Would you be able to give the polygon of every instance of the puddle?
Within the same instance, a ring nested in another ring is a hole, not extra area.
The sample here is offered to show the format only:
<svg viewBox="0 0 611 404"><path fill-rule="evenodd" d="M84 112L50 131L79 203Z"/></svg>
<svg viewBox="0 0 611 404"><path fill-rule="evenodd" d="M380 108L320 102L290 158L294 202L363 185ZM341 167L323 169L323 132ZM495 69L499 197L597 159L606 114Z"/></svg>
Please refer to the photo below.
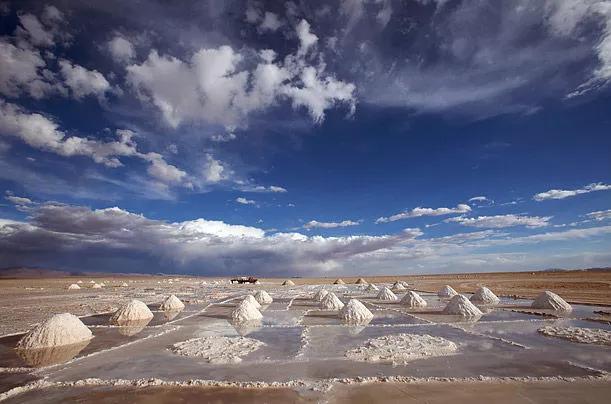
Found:
<svg viewBox="0 0 611 404"><path fill-rule="evenodd" d="M36 377L26 373L0 373L0 394L18 386L22 386L38 379Z"/></svg>

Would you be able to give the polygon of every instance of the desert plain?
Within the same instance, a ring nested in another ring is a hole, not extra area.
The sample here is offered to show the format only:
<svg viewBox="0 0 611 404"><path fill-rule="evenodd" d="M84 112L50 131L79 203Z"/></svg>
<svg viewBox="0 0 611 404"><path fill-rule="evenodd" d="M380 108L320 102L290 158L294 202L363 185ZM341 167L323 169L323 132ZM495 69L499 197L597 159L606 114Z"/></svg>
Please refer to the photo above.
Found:
<svg viewBox="0 0 611 404"><path fill-rule="evenodd" d="M0 400L12 403L75 402L126 402L151 403L184 402L426 402L518 403L523 402L607 402L611 392L611 270L592 270L368 277L363 276L342 278L343 283L335 284L336 278L291 278L293 285L283 285L285 279L260 279L258 284L230 284L228 278L206 278L190 276L122 276L114 275L0 279ZM93 338L75 346L27 352L16 348L23 335L55 314L72 313L91 331ZM486 286L501 299L497 304L475 304L481 314L469 316L444 313L451 299L436 295L447 284L468 299L481 286ZM324 308L315 297L319 291L333 292L343 306L355 298L373 315L359 324L343 321L340 308ZM134 298L146 304L154 316L138 326L112 325L111 315ZM274 300L257 309L261 319L239 323L233 315L245 296L265 290ZM530 307L534 299L545 290L553 291L573 307L568 312ZM173 294L186 306L175 312L161 310L159 304ZM425 307L408 307L401 300L410 291L416 292L426 303ZM395 291L396 300L383 300L370 284ZM397 287L397 282L406 282L406 289ZM67 289L72 284L80 285L78 289Z"/></svg>

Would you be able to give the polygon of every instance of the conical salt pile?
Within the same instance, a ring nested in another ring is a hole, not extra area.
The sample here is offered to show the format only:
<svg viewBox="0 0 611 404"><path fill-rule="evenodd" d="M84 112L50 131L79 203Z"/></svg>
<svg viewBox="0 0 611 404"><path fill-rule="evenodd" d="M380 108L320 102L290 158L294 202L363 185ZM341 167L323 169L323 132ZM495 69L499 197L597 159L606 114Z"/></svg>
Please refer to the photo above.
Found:
<svg viewBox="0 0 611 404"><path fill-rule="evenodd" d="M379 289L376 285L372 284L369 284L368 288L366 290L369 292L375 292L379 291Z"/></svg>
<svg viewBox="0 0 611 404"><path fill-rule="evenodd" d="M441 297L452 297L457 295L458 294L451 286L447 285L446 284L443 288L438 291L438 296Z"/></svg>
<svg viewBox="0 0 611 404"><path fill-rule="evenodd" d="M270 304L273 302L273 298L264 290L259 290L254 296L254 297L259 304L264 305Z"/></svg>
<svg viewBox="0 0 611 404"><path fill-rule="evenodd" d="M365 307L361 302L355 299L351 299L343 308L340 312L340 318L349 323L356 324L365 323L370 321L374 317L370 310Z"/></svg>
<svg viewBox="0 0 611 404"><path fill-rule="evenodd" d="M38 325L26 334L17 344L17 348L22 349L32 349L47 348L81 343L93 338L91 331L83 324L79 318L69 313L64 313L55 315Z"/></svg>
<svg viewBox="0 0 611 404"><path fill-rule="evenodd" d="M125 282L124 282L119 286L124 287L128 287L129 285Z"/></svg>
<svg viewBox="0 0 611 404"><path fill-rule="evenodd" d="M566 311L564 312L572 311L572 306L568 303L558 295L550 291L544 291L534 300L531 306L532 308L545 309L551 309L559 311Z"/></svg>
<svg viewBox="0 0 611 404"><path fill-rule="evenodd" d="M262 315L260 311L251 303L248 300L244 299L236 308L232 313L232 320L237 323L254 322L262 319Z"/></svg>
<svg viewBox="0 0 611 404"><path fill-rule="evenodd" d="M286 280L281 284L284 286L293 286L296 284L292 281L290 280Z"/></svg>
<svg viewBox="0 0 611 404"><path fill-rule="evenodd" d="M320 308L326 310L330 310L334 311L341 310L344 306L343 302L332 292L330 292L321 300L320 304Z"/></svg>
<svg viewBox="0 0 611 404"><path fill-rule="evenodd" d="M329 292L327 290L323 289L320 289L314 296L314 300L315 300L320 302Z"/></svg>
<svg viewBox="0 0 611 404"><path fill-rule="evenodd" d="M93 280L90 280L89 282L90 284L94 284L97 283Z"/></svg>
<svg viewBox="0 0 611 404"><path fill-rule="evenodd" d="M359 284L363 284L365 285L369 283L363 278L360 278L354 283Z"/></svg>
<svg viewBox="0 0 611 404"><path fill-rule="evenodd" d="M181 310L185 308L185 306L181 300L174 295L171 295L162 302L159 307L159 310L164 311L172 311Z"/></svg>
<svg viewBox="0 0 611 404"><path fill-rule="evenodd" d="M339 285L343 285L346 283L340 278L338 279L334 282L334 284Z"/></svg>
<svg viewBox="0 0 611 404"><path fill-rule="evenodd" d="M80 280L76 283L78 284L82 284L83 282L84 281Z"/></svg>
<svg viewBox="0 0 611 404"><path fill-rule="evenodd" d="M463 295L456 295L451 299L443 310L443 314L454 315L460 315L466 317L474 317L481 316L483 313L474 305Z"/></svg>
<svg viewBox="0 0 611 404"><path fill-rule="evenodd" d="M76 290L81 289L79 285L74 283L70 285L69 285L68 289L71 290Z"/></svg>
<svg viewBox="0 0 611 404"><path fill-rule="evenodd" d="M500 300L488 287L482 286L471 296L470 301L475 303L484 304L499 304Z"/></svg>
<svg viewBox="0 0 611 404"><path fill-rule="evenodd" d="M123 325L130 322L149 319L153 317L153 314L147 306L141 301L134 299L132 300L118 309L110 319L110 323L116 325Z"/></svg>
<svg viewBox="0 0 611 404"><path fill-rule="evenodd" d="M405 291L406 289L403 285L403 284L399 282L395 282L392 287L392 290L397 291Z"/></svg>
<svg viewBox="0 0 611 404"><path fill-rule="evenodd" d="M408 282L403 281L399 281L399 285L400 283L403 287L408 288L409 288L410 284L409 286Z"/></svg>
<svg viewBox="0 0 611 404"><path fill-rule="evenodd" d="M401 300L401 304L411 308L417 308L426 307L427 303L420 295L413 291L409 291Z"/></svg>
<svg viewBox="0 0 611 404"><path fill-rule="evenodd" d="M94 283L96 284L93 284L92 288L97 288L95 289L99 288L102 288L102 285L100 284Z"/></svg>
<svg viewBox="0 0 611 404"><path fill-rule="evenodd" d="M398 300L398 298L391 290L386 287L384 287L379 293L377 296L377 299L387 301L394 301Z"/></svg>
<svg viewBox="0 0 611 404"><path fill-rule="evenodd" d="M257 309L261 308L261 305L253 295L248 295L242 300L246 301L252 305Z"/></svg>

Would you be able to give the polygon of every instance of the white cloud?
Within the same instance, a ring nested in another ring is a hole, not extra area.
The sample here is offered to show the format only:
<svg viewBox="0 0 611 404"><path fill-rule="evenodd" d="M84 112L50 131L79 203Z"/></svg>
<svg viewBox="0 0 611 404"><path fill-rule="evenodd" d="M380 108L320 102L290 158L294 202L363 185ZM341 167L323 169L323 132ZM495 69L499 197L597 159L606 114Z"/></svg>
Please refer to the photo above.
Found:
<svg viewBox="0 0 611 404"><path fill-rule="evenodd" d="M248 198L241 197L237 197L235 200L237 203L247 205L255 205L256 203L256 201L247 199Z"/></svg>
<svg viewBox="0 0 611 404"><path fill-rule="evenodd" d="M611 219L611 209L606 210L598 211L591 212L585 215L590 219L600 221L608 219Z"/></svg>
<svg viewBox="0 0 611 404"><path fill-rule="evenodd" d="M542 192L534 195L533 198L536 201L541 201L553 199L563 199L574 196L587 193L599 191L611 190L611 185L606 184L598 182L590 184L578 189L571 190L551 189L545 192Z"/></svg>
<svg viewBox="0 0 611 404"><path fill-rule="evenodd" d="M347 227L360 225L361 221L344 220L340 222L321 222L313 220L306 223L303 228L307 229L320 228L328 229L332 228Z"/></svg>
<svg viewBox="0 0 611 404"><path fill-rule="evenodd" d="M455 222L465 226L480 228L503 228L517 226L525 226L529 228L535 228L549 225L549 221L552 217L525 216L510 214L505 215L483 216L472 218L463 217L463 216L445 219L444 222Z"/></svg>
<svg viewBox="0 0 611 404"><path fill-rule="evenodd" d="M12 203L16 205L29 205L33 203L31 199L24 197L20 197L12 195L8 195L4 197L6 198L5 199Z"/></svg>
<svg viewBox="0 0 611 404"><path fill-rule="evenodd" d="M252 69L240 69L246 65L246 57L229 46L201 49L193 54L189 60L184 61L174 57L159 54L153 49L142 64L133 64L127 67L127 81L143 102L150 102L159 109L165 122L174 128L185 122L204 122L222 125L231 130L246 124L247 117L253 113L263 111L275 105L282 100L289 100L295 108L305 107L315 122L323 121L326 110L341 104L347 105L352 113L355 107L355 86L326 74L324 62L312 66L305 61L306 54L318 38L309 31L309 24L303 19L297 27L300 40L298 54L288 54L284 61L273 62L275 55L266 50L257 54L259 59Z"/></svg>
<svg viewBox="0 0 611 404"><path fill-rule="evenodd" d="M24 14L18 17L20 25L16 31L17 35L28 40L32 45L43 47L50 47L55 45L54 36L52 32L45 27L43 25L36 16L29 14Z"/></svg>
<svg viewBox="0 0 611 404"><path fill-rule="evenodd" d="M116 62L121 63L126 63L130 62L134 59L136 55L134 45L127 39L119 35L117 35L109 41L107 45L111 55Z"/></svg>
<svg viewBox="0 0 611 404"><path fill-rule="evenodd" d="M270 186L252 185L248 184L244 185L244 184L239 188L244 192L267 193L284 193L288 192L284 187L272 185Z"/></svg>
<svg viewBox="0 0 611 404"><path fill-rule="evenodd" d="M223 180L228 179L230 175L230 171L223 165L221 161L217 160L211 155L207 154L205 157L205 165L203 171L203 177L207 183L217 183Z"/></svg>
<svg viewBox="0 0 611 404"><path fill-rule="evenodd" d="M23 92L34 98L38 99L42 98L47 94L54 91L52 80L48 80L52 73L45 69L46 63L37 50L27 48L23 49L15 46L0 38L0 93L9 97L17 97Z"/></svg>
<svg viewBox="0 0 611 404"><path fill-rule="evenodd" d="M489 202L490 200L485 196L475 196L477 197L473 197L468 200L470 202Z"/></svg>
<svg viewBox="0 0 611 404"><path fill-rule="evenodd" d="M272 12L268 12L266 11L264 15L263 19L260 25L259 24L259 29L263 31L269 31L274 32L278 30L284 23L279 19L278 15Z"/></svg>
<svg viewBox="0 0 611 404"><path fill-rule="evenodd" d="M471 208L465 204L459 204L454 208L448 208L444 207L438 208L425 208L419 207L415 208L410 211L403 212L393 215L389 217L381 217L376 220L376 223L384 223L411 218L425 216L438 216L452 214L462 214L470 212Z"/></svg>
<svg viewBox="0 0 611 404"><path fill-rule="evenodd" d="M74 98L79 99L91 95L102 97L106 91L110 90L110 84L102 74L95 70L89 70L79 65L73 64L69 61L64 59L59 62L61 74L63 75L65 85L70 89Z"/></svg>

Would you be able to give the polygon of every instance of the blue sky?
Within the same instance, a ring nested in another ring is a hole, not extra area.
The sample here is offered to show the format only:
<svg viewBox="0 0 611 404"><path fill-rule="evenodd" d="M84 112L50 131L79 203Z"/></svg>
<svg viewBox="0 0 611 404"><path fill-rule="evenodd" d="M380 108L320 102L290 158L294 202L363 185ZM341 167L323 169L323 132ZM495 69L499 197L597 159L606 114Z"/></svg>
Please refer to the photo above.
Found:
<svg viewBox="0 0 611 404"><path fill-rule="evenodd" d="M247 1L184 2L177 6L150 0L145 8L116 1L90 4L66 0L51 2L25 1L0 3L0 187L0 259L5 266L30 265L76 270L317 276L324 275L488 271L609 266L611 262L611 117L611 7L604 1L517 1L498 4L472 0L398 2L353 0L315 3Z"/></svg>

